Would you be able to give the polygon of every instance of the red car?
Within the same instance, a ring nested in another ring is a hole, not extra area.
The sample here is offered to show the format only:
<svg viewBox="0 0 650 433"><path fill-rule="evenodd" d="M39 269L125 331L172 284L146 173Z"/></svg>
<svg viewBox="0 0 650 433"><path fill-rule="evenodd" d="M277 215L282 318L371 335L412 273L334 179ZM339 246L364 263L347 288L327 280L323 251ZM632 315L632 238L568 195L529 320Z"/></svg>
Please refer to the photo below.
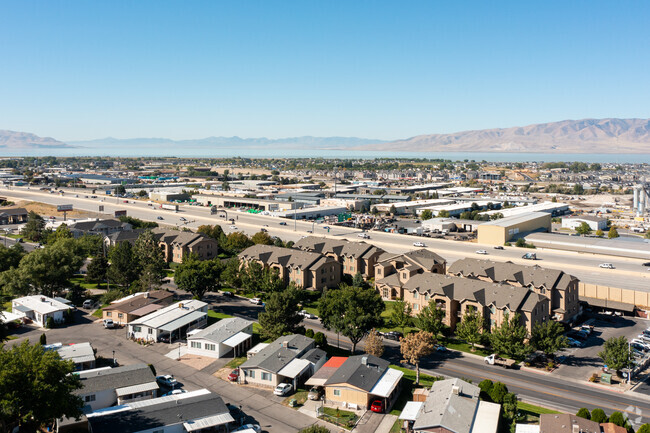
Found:
<svg viewBox="0 0 650 433"><path fill-rule="evenodd" d="M228 375L228 380L234 382L238 380L239 374L239 372L236 368L235 370L231 370L233 371Z"/></svg>
<svg viewBox="0 0 650 433"><path fill-rule="evenodd" d="M382 400L377 400L373 401L370 408L372 412L381 413L383 413L385 408L384 407L384 401Z"/></svg>

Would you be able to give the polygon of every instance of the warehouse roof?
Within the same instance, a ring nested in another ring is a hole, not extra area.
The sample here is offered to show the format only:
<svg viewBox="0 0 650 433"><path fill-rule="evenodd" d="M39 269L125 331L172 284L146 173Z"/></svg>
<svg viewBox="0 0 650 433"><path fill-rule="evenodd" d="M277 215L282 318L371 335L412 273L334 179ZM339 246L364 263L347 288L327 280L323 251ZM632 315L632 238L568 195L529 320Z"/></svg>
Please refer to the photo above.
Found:
<svg viewBox="0 0 650 433"><path fill-rule="evenodd" d="M551 214L544 212L528 212L526 213L517 215L503 218L487 222L485 222L479 226L489 226L508 227L541 218L546 217L550 218Z"/></svg>

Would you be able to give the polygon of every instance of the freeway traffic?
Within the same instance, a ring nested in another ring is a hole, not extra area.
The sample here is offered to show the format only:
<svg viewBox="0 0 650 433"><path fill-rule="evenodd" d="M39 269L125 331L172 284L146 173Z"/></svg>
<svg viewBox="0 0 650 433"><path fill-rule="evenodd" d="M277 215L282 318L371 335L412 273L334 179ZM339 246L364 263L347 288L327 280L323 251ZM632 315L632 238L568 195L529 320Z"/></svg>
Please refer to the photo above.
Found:
<svg viewBox="0 0 650 433"><path fill-rule="evenodd" d="M76 208L99 214L99 206L103 206L105 214L112 215L115 210L126 210L128 215L145 220L156 221L163 225L195 228L204 224L220 224L226 232L239 231L252 235L265 225L270 234L286 240L297 240L311 232L315 235L357 241L361 240L357 235L362 231L353 228L333 226L327 232L321 225L305 221L295 221L257 214L226 210L228 218L235 218L235 229L230 228L231 224L225 217L210 214L209 208L185 205L177 212L157 208L142 200L124 199L105 195L92 198L90 194L82 190L67 190L64 196L21 187L0 188L0 193L14 199L32 200L54 205L71 204ZM441 255L450 263L465 257L476 257L498 261L509 261L526 265L535 264L546 267L560 269L577 277L583 282L645 291L649 290L650 274L642 265L643 260L555 250L536 249L538 261L522 260L522 254L530 250L507 246L502 250L497 250L488 245L466 242L417 237L409 235L371 231L370 238L364 240L388 251L397 253L412 250L414 241L422 241L430 249ZM615 269L603 269L598 266L604 262L612 263ZM488 255L477 255L476 250L486 250ZM288 225L279 226L280 221ZM180 221L181 216L188 221Z"/></svg>

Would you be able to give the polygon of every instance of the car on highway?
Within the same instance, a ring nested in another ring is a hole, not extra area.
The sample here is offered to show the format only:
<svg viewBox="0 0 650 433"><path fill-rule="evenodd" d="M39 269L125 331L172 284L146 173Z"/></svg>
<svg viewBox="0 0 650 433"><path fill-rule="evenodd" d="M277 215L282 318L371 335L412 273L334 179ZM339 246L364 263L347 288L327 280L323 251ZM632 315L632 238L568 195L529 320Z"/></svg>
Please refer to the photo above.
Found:
<svg viewBox="0 0 650 433"><path fill-rule="evenodd" d="M156 376L156 382L160 385L166 386L169 387L174 388L178 383L175 378L171 375L158 375L160 376Z"/></svg>
<svg viewBox="0 0 650 433"><path fill-rule="evenodd" d="M113 329L115 325L112 319L105 319L104 318L103 323L104 328L109 329Z"/></svg>
<svg viewBox="0 0 650 433"><path fill-rule="evenodd" d="M280 222L279 225L284 226L288 225L287 224L286 222Z"/></svg>
<svg viewBox="0 0 650 433"><path fill-rule="evenodd" d="M260 231L261 232L265 233L269 231L264 228L261 228Z"/></svg>
<svg viewBox="0 0 650 433"><path fill-rule="evenodd" d="M257 305L262 305L263 303L261 299L259 298L252 298L248 301L250 301L250 303Z"/></svg>
<svg viewBox="0 0 650 433"><path fill-rule="evenodd" d="M237 228L237 226L235 225L231 225L229 228L233 230L236 230Z"/></svg>
<svg viewBox="0 0 650 433"><path fill-rule="evenodd" d="M309 391L308 395L308 399L316 401L320 400L324 393L324 389L322 387L318 386L313 386Z"/></svg>
<svg viewBox="0 0 650 433"><path fill-rule="evenodd" d="M321 227L323 228L321 229L329 230L330 228L330 226L325 225Z"/></svg>
<svg viewBox="0 0 650 433"><path fill-rule="evenodd" d="M236 382L238 380L239 376L239 370L237 369L235 369L231 371L231 372L228 376L228 380L232 382Z"/></svg>
<svg viewBox="0 0 650 433"><path fill-rule="evenodd" d="M370 239L370 236L366 233L359 233L357 236L364 239Z"/></svg>
<svg viewBox="0 0 650 433"><path fill-rule="evenodd" d="M649 267L650 267L650 262L644 262L642 265L642 266Z"/></svg>
<svg viewBox="0 0 650 433"><path fill-rule="evenodd" d="M420 247L425 247L426 245L422 242L417 241L419 242L415 242L414 241L413 246Z"/></svg>
<svg viewBox="0 0 650 433"><path fill-rule="evenodd" d="M180 217L179 220L182 221L187 221L185 217Z"/></svg>
<svg viewBox="0 0 650 433"><path fill-rule="evenodd" d="M499 246L494 246L494 249L499 250L504 250L504 248L505 247L501 246L497 245Z"/></svg>
<svg viewBox="0 0 650 433"><path fill-rule="evenodd" d="M232 433L239 432L245 432L252 431L256 433L260 433L262 432L262 428L257 424L246 424L234 430L232 430Z"/></svg>
<svg viewBox="0 0 650 433"><path fill-rule="evenodd" d="M599 263L599 268L609 269L613 269L615 268L613 264L611 263L601 263L600 265Z"/></svg>
<svg viewBox="0 0 650 433"><path fill-rule="evenodd" d="M477 254L486 255L488 254L486 250L478 250L474 252Z"/></svg>
<svg viewBox="0 0 650 433"><path fill-rule="evenodd" d="M159 220L163 220L165 219L161 216L157 216L157 219Z"/></svg>
<svg viewBox="0 0 650 433"><path fill-rule="evenodd" d="M312 232L313 234L312 230L307 230L306 232L311 234Z"/></svg>
<svg viewBox="0 0 650 433"><path fill-rule="evenodd" d="M291 392L293 388L291 384L285 383L279 383L274 390L274 394L280 396L284 396Z"/></svg>
<svg viewBox="0 0 650 433"><path fill-rule="evenodd" d="M308 319L317 319L317 316L305 310L301 310L298 314Z"/></svg>

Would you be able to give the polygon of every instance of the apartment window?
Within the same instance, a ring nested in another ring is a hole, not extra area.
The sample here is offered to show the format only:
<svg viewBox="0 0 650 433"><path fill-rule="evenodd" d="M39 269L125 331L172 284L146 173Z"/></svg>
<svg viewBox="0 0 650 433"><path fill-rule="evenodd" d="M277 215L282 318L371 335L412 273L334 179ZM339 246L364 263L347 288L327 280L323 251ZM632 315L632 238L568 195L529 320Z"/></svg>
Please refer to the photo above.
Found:
<svg viewBox="0 0 650 433"><path fill-rule="evenodd" d="M430 297L429 293L425 293L424 299L427 301L431 298Z"/></svg>
<svg viewBox="0 0 650 433"><path fill-rule="evenodd" d="M325 278L321 278L321 283L326 283L327 279Z"/></svg>
<svg viewBox="0 0 650 433"><path fill-rule="evenodd" d="M419 309L419 304L413 304L413 309L414 311L418 311Z"/></svg>
<svg viewBox="0 0 650 433"><path fill-rule="evenodd" d="M496 309L493 305L490 308L491 315L492 313L493 315L496 314Z"/></svg>
<svg viewBox="0 0 650 433"><path fill-rule="evenodd" d="M108 311L109 312L106 312L107 317L111 317L112 316L112 312Z"/></svg>
<svg viewBox="0 0 650 433"><path fill-rule="evenodd" d="M335 397L336 396L341 396L341 391L338 389L334 389L333 393Z"/></svg>
<svg viewBox="0 0 650 433"><path fill-rule="evenodd" d="M413 299L419 299L419 293L416 291L414 291L413 294Z"/></svg>
<svg viewBox="0 0 650 433"><path fill-rule="evenodd" d="M207 344L206 342L205 346L205 350L215 351L216 349L216 348L215 344Z"/></svg>
<svg viewBox="0 0 650 433"><path fill-rule="evenodd" d="M300 268L296 269L296 274L300 274L300 269L298 269Z"/></svg>
<svg viewBox="0 0 650 433"><path fill-rule="evenodd" d="M191 343L191 347L193 348L200 349L201 347L201 343L199 342L192 341Z"/></svg>
<svg viewBox="0 0 650 433"><path fill-rule="evenodd" d="M85 396L85 402L91 402L95 401L95 397L96 398L94 394L93 395L89 395Z"/></svg>
<svg viewBox="0 0 650 433"><path fill-rule="evenodd" d="M383 297L385 298L389 298L389 289L387 288L383 288Z"/></svg>
<svg viewBox="0 0 650 433"><path fill-rule="evenodd" d="M271 381L272 379L272 374L264 372L262 372L261 377L262 381L263 380Z"/></svg>

